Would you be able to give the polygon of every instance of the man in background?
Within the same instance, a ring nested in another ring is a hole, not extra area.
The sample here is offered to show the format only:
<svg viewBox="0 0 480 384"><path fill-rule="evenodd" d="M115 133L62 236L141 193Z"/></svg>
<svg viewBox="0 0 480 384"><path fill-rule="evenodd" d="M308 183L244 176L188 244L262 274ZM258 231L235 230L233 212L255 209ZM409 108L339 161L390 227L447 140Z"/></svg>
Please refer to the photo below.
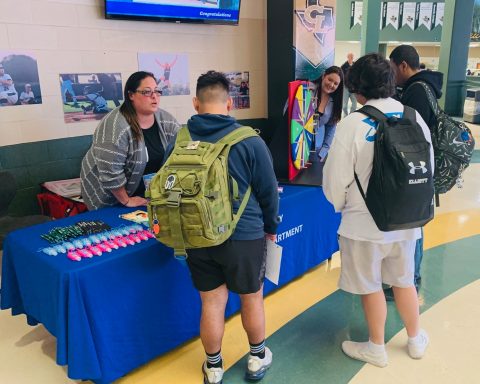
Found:
<svg viewBox="0 0 480 384"><path fill-rule="evenodd" d="M346 116L357 109L357 101L354 94L350 93L347 87L344 85L343 99L343 112L344 116ZM341 67L345 80L347 79L348 72L350 68L354 63L354 56L351 52L347 54L347 60ZM348 105L350 99L351 105L350 112L348 112ZM344 80L344 84L347 82Z"/></svg>
<svg viewBox="0 0 480 384"><path fill-rule="evenodd" d="M396 74L396 83L401 89L396 98L403 104L414 108L421 116L431 131L436 127L437 120L435 114L430 105L426 91L422 83L428 86L438 100L442 94L443 74L439 72L430 70L422 70L420 67L420 61L418 53L414 47L409 45L400 45L393 50L390 55L390 60ZM421 281L420 269L423 256L423 231L422 237L417 240L415 255L415 267L414 284L418 291ZM393 300L393 296L388 288L385 292L387 299Z"/></svg>

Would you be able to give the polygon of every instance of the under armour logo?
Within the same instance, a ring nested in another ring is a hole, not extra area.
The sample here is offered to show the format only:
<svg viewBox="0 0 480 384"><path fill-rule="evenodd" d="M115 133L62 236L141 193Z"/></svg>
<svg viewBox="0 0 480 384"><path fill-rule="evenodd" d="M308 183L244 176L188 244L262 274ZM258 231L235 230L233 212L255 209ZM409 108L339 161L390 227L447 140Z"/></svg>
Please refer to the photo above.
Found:
<svg viewBox="0 0 480 384"><path fill-rule="evenodd" d="M172 174L168 176L165 183L165 190L169 190L172 189L176 180L176 179L175 175Z"/></svg>
<svg viewBox="0 0 480 384"><path fill-rule="evenodd" d="M427 164L423 161L420 161L419 164L421 165L417 166L414 166L416 165L412 162L407 163L410 167L410 174L415 174L416 172L416 170L421 170L423 174L427 173L428 169L424 166Z"/></svg>

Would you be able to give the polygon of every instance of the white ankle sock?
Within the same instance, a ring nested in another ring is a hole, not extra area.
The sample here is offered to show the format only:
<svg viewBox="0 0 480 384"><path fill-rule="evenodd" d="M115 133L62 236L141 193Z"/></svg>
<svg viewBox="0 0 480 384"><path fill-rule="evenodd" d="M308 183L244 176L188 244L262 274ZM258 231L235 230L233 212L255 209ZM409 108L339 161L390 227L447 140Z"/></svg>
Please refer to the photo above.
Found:
<svg viewBox="0 0 480 384"><path fill-rule="evenodd" d="M416 344L420 342L421 342L422 338L421 337L421 332L419 331L417 335L413 337L408 337L408 343L412 344Z"/></svg>
<svg viewBox="0 0 480 384"><path fill-rule="evenodd" d="M385 352L385 345L383 344L376 344L369 340L368 343L368 347L370 350L372 352L376 354Z"/></svg>

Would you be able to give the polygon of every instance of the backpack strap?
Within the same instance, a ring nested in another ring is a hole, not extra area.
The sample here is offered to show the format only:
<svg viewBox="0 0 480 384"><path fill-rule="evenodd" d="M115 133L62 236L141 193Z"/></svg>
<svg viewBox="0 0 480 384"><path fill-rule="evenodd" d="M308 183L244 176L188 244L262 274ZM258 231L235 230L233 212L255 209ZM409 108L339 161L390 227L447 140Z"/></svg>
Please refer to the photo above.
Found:
<svg viewBox="0 0 480 384"><path fill-rule="evenodd" d="M257 132L252 128L248 126L243 126L234 130L222 138L220 141L226 145L225 156L228 156L231 147L236 144L245 139L250 137L254 137L258 136ZM251 186L249 185L244 195L236 214L235 213L233 219L235 227L236 226L249 200L251 193ZM234 200L238 200L239 198L238 184L234 178L230 177L232 184L232 196Z"/></svg>
<svg viewBox="0 0 480 384"><path fill-rule="evenodd" d="M374 107L370 105L366 105L356 111L366 115L371 118L379 122L383 122L388 120L388 118L385 114L375 107Z"/></svg>
<svg viewBox="0 0 480 384"><path fill-rule="evenodd" d="M404 107L403 118L407 119L413 122L414 123L416 123L416 110L410 107L405 105Z"/></svg>
<svg viewBox="0 0 480 384"><path fill-rule="evenodd" d="M177 143L184 141L191 141L192 139L187 126L183 126L178 132L177 134L176 143L179 142Z"/></svg>
<svg viewBox="0 0 480 384"><path fill-rule="evenodd" d="M378 109L370 105L364 105L364 106L356 111L361 113L379 122L385 122L389 119L388 118L385 114ZM365 201L366 204L366 196L364 191L361 185L357 175L355 171L354 173L354 177L358 188L364 201Z"/></svg>
<svg viewBox="0 0 480 384"><path fill-rule="evenodd" d="M436 117L437 116L439 115L441 111L440 107L439 107L437 99L433 93L430 87L426 82L422 81L418 81L411 84L410 87L416 84L420 84L424 89L426 93L427 97L430 107Z"/></svg>

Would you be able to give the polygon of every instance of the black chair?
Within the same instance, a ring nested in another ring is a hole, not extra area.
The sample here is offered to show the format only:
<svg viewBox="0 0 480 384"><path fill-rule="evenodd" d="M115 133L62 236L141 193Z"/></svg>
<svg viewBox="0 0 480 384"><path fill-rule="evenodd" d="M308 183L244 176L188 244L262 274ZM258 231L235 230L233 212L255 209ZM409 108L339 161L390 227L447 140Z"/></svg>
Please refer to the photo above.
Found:
<svg viewBox="0 0 480 384"><path fill-rule="evenodd" d="M8 216L8 210L9 206L16 194L17 186L14 176L9 171L0 171L0 249L3 249L3 242L8 233L14 230L49 221L51 220L49 217L41 215L18 216Z"/></svg>

